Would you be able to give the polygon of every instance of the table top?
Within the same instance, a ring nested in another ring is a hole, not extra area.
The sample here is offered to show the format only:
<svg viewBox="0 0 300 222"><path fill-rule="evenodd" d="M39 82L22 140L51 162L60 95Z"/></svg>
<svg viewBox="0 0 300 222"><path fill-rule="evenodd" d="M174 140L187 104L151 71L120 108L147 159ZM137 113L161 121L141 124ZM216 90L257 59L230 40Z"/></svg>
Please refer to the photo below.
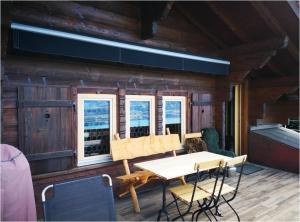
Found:
<svg viewBox="0 0 300 222"><path fill-rule="evenodd" d="M158 176L163 178L167 180L176 178L182 176L188 175L196 172L194 168L195 163L200 163L205 161L221 159L225 161L231 160L233 158L225 156L205 151L193 153L176 156L172 157L168 157L154 160L137 163L133 164L137 167L141 169L150 171Z"/></svg>

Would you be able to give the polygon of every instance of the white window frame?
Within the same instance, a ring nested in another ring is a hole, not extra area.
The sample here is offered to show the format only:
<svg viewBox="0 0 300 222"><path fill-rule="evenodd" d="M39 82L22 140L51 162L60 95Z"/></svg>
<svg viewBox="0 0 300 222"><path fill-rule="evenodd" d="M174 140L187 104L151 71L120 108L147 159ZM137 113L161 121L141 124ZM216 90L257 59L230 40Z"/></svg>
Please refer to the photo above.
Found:
<svg viewBox="0 0 300 222"><path fill-rule="evenodd" d="M126 138L130 138L130 102L133 101L144 101L149 102L150 107L149 114L150 119L149 134L155 135L155 96L139 95L127 95L125 96L126 102Z"/></svg>
<svg viewBox="0 0 300 222"><path fill-rule="evenodd" d="M105 162L112 161L111 156L110 154L103 154L95 156L88 157L84 157L84 101L89 100L109 101L110 103L110 138L111 140L116 132L116 125L117 120L116 115L116 95L110 94L78 94L77 99L77 121L78 125L77 132L77 165L79 166L83 166L93 164L101 163Z"/></svg>
<svg viewBox="0 0 300 222"><path fill-rule="evenodd" d="M163 115L162 121L163 127L163 132L164 136L166 134L165 117L165 113L166 102L169 101L176 101L181 102L181 145L182 143L183 145L186 132L186 97L184 96L164 96L162 97L163 101L163 108L162 106L163 112L162 111Z"/></svg>

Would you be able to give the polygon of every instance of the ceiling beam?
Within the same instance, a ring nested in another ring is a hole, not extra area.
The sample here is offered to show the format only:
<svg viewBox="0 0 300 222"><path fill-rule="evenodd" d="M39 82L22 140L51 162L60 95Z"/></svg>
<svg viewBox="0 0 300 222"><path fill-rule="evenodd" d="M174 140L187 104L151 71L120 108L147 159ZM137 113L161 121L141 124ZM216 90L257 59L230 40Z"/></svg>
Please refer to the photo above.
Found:
<svg viewBox="0 0 300 222"><path fill-rule="evenodd" d="M251 86L252 88L256 88L275 87L294 87L299 86L299 77L296 75L290 75L286 76L283 76L274 78L270 77L264 77L257 79L252 80L251 82Z"/></svg>
<svg viewBox="0 0 300 222"><path fill-rule="evenodd" d="M231 48L222 52L226 55L231 57L235 56L239 56L242 54L263 50L270 50L283 48L287 48L289 41L288 37L286 34L281 38L277 38L269 39L256 43L247 44ZM228 27L238 38L245 42L250 42L251 40L247 34L243 31L243 27L238 26L236 22L236 18L231 14L226 12L222 6L218 2L211 2L211 1L207 3L210 8ZM238 72L234 70L234 74L232 78L233 81L242 81L249 74L251 70L248 72L243 72L238 75ZM270 65L268 63L273 55L271 54L262 60L261 68L265 65ZM255 70L258 67L254 67ZM232 68L235 69L235 67Z"/></svg>
<svg viewBox="0 0 300 222"><path fill-rule="evenodd" d="M209 1L207 3L210 9L227 25L229 29L231 29L233 33L237 35L241 40L246 41L252 41L250 40L248 35L241 31L243 27L239 27L236 23L236 18L231 14L226 12L222 6L219 2Z"/></svg>
<svg viewBox="0 0 300 222"><path fill-rule="evenodd" d="M282 71L282 68L277 65L279 64L272 62L271 62L267 64L269 65L268 66L272 72L279 76L283 76L285 73L286 72Z"/></svg>
<svg viewBox="0 0 300 222"><path fill-rule="evenodd" d="M178 11L194 26L198 29L212 42L218 47L221 48L226 48L227 46L223 41L219 39L214 35L204 26L200 23L198 18L189 11L184 4L180 4L180 6L175 6Z"/></svg>
<svg viewBox="0 0 300 222"><path fill-rule="evenodd" d="M252 43L249 43L223 50L220 53L221 56L228 58L231 62L231 69L229 77L231 81L240 83L249 75L251 71L263 68L269 62L272 57L276 55L277 50L282 48L286 48L288 43L288 37L282 38L273 38L260 41Z"/></svg>
<svg viewBox="0 0 300 222"><path fill-rule="evenodd" d="M153 2L143 1L145 2L141 2L141 38L144 40L148 39L153 38L155 34L157 31L157 21L162 20L166 18L170 12L173 6L174 2L172 1L163 2L155 1L157 2Z"/></svg>
<svg viewBox="0 0 300 222"><path fill-rule="evenodd" d="M228 49L222 50L220 55L222 56L233 57L237 56L238 57L243 54L247 54L256 53L260 51L262 51L278 49L286 48L288 44L289 40L287 36L286 36L282 38L272 38L254 42L255 43L249 43L233 47Z"/></svg>
<svg viewBox="0 0 300 222"><path fill-rule="evenodd" d="M300 5L299 1L293 1L289 0L287 1L289 6L293 11L295 15L296 15L298 19L300 19L299 12L299 3Z"/></svg>
<svg viewBox="0 0 300 222"><path fill-rule="evenodd" d="M265 22L273 32L279 35L283 36L287 36L287 32L283 29L278 21L272 14L268 8L262 3L264 2L254 1L250 1L251 4ZM293 42L291 41L290 41L288 46L287 49L294 59L297 61L299 60L299 53L297 48Z"/></svg>
<svg viewBox="0 0 300 222"><path fill-rule="evenodd" d="M158 16L158 20L162 20L167 18L174 4L174 1L167 1L162 8L160 15Z"/></svg>

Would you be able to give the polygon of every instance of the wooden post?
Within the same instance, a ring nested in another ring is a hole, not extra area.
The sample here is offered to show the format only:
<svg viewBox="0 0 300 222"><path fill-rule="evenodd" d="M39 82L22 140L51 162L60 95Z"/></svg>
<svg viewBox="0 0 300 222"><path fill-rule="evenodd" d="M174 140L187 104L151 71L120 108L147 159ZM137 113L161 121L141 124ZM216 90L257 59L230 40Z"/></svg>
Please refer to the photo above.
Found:
<svg viewBox="0 0 300 222"><path fill-rule="evenodd" d="M136 192L134 187L132 183L129 188L130 193L131 195L133 207L135 212L138 213L140 212L140 209L138 201ZM128 163L128 160L124 159L123 161L123 165L125 170L126 175L130 175L130 171ZM118 133L114 135L114 137L116 140L120 140L120 137Z"/></svg>
<svg viewBox="0 0 300 222"><path fill-rule="evenodd" d="M136 192L134 186L131 184L129 188L132 200L133 207L135 212L138 213L140 212L140 209L138 201ZM128 162L127 160L123 160L123 165L125 169L125 173L128 175L130 175L130 171L129 167Z"/></svg>

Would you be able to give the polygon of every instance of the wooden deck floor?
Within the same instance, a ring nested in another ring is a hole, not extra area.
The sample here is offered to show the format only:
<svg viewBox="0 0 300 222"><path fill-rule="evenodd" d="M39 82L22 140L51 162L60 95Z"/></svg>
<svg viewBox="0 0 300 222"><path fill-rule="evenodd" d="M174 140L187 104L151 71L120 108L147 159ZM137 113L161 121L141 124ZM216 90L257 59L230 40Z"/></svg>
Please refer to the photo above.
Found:
<svg viewBox="0 0 300 222"><path fill-rule="evenodd" d="M248 175L243 175L239 192L232 204L237 211L242 221L300 221L300 200L299 179L299 175L275 169L264 167L264 170ZM139 201L141 209L141 214L133 213L130 197L123 198L116 201L117 217L118 220L127 221L156 221L157 213L161 206L161 199L162 195L160 186L156 186L150 191L138 193ZM223 205L223 206L220 210L224 217L218 219L221 221L237 221L237 218L228 206ZM171 206L169 212L171 217L177 214L175 206ZM205 221L209 221L203 214L198 220ZM171 195L167 193L167 200L171 200ZM185 219L189 220L190 216Z"/></svg>

